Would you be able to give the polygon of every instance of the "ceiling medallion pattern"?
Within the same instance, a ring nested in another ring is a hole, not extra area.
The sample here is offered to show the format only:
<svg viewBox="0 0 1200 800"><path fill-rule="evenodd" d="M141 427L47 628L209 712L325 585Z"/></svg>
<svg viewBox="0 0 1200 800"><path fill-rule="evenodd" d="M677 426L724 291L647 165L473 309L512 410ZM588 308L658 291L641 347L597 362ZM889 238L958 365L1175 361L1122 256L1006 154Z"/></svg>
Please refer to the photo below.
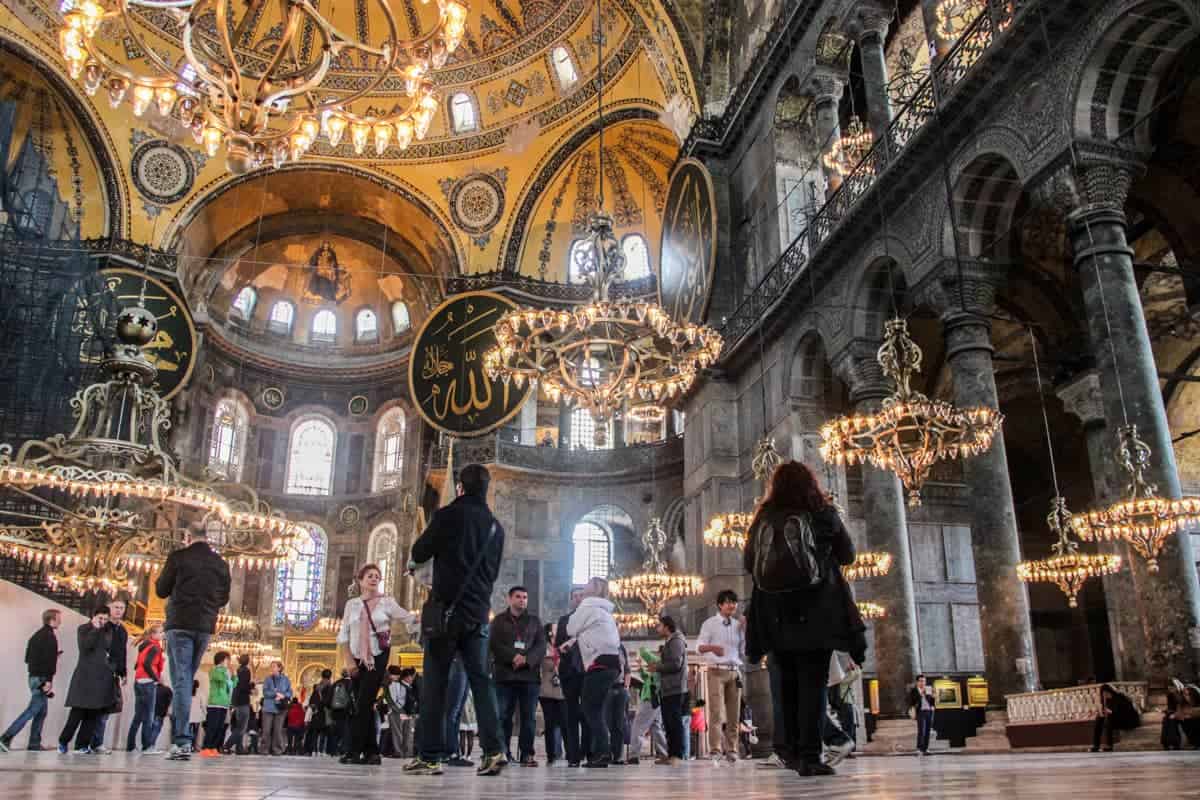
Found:
<svg viewBox="0 0 1200 800"><path fill-rule="evenodd" d="M443 179L438 183L449 203L452 220L456 226L471 235L472 241L482 250L491 239L491 232L500 219L504 208L508 171L506 167L491 172L471 174L460 179Z"/></svg>
<svg viewBox="0 0 1200 800"><path fill-rule="evenodd" d="M190 156L182 147L162 139L145 141L134 149L131 164L132 181L139 193L148 200L161 205L168 205L178 202L191 191L195 180L195 166Z"/></svg>

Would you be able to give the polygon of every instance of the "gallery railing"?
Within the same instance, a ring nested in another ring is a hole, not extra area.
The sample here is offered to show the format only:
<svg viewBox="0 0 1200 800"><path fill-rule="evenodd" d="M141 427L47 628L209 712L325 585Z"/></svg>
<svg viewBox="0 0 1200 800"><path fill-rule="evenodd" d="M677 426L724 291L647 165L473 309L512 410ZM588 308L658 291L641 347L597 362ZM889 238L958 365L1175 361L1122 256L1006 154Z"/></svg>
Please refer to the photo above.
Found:
<svg viewBox="0 0 1200 800"><path fill-rule="evenodd" d="M590 450L524 445L508 441L498 434L472 439L456 440L453 445L453 460L456 468L469 463L494 464L534 472L600 475L631 474L654 471L659 472L672 465L683 462L683 436L674 436L655 443ZM434 449L431 460L431 469L445 469L448 461L449 451L445 445Z"/></svg>

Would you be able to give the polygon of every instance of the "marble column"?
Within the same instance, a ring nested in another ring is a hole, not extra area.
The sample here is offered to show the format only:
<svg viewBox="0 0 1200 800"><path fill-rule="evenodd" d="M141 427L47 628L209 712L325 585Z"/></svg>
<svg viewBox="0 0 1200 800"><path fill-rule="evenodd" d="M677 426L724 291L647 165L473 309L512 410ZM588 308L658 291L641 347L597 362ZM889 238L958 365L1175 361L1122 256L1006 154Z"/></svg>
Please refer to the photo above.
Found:
<svg viewBox="0 0 1200 800"><path fill-rule="evenodd" d="M1133 266L1133 252L1126 239L1125 199L1139 167L1125 162L1099 159L1082 163L1076 173L1078 206L1068 217L1068 227L1083 297L1093 355L1096 359L1105 415L1113 432L1126 422L1136 425L1141 439L1152 449L1151 465L1146 478L1166 498L1180 498L1181 490L1172 441ZM1148 665L1145 678L1160 686L1172 675L1194 675L1200 663L1200 590L1190 536L1172 535L1158 558L1159 573L1149 574L1142 558L1135 556L1130 565L1140 594L1135 598L1117 598L1115 602L1143 603ZM1124 485L1126 474L1109 475L1110 485ZM1115 452L1117 441L1114 435L1108 444Z"/></svg>
<svg viewBox="0 0 1200 800"><path fill-rule="evenodd" d="M985 658L985 674L989 682L992 703L1000 704L1006 695L1037 689L1036 663L1027 589L1015 570L1021 559L1020 540L1002 430L986 453L965 459L964 465L970 493L971 531ZM977 266L954 270L935 282L928 297L941 316L947 361L953 378L955 403L961 408L980 407L1000 408L995 380L989 316L993 312L996 283L992 274Z"/></svg>
<svg viewBox="0 0 1200 800"><path fill-rule="evenodd" d="M860 51L867 103L867 120L875 142L886 141L892 113L888 91L888 75L884 47L887 32L894 13L892 8L869 1L861 4L857 9L851 26L856 36Z"/></svg>
<svg viewBox="0 0 1200 800"><path fill-rule="evenodd" d="M893 472L879 470L865 463L862 467L863 484L862 495L867 544L871 550L890 553L894 559L888 575L872 579L873 600L886 607L887 619L874 625L875 640L868 645L874 647L880 688L880 712L885 718L906 714L908 690L921 670L916 608L906 510L901 482ZM882 401L891 391L875 358L878 343L861 342L846 351L835 366L851 389L851 403L857 413L871 413L878 410Z"/></svg>
<svg viewBox="0 0 1200 800"><path fill-rule="evenodd" d="M1135 599L1140 595L1128 564L1132 552L1124 542L1104 542L1084 545L1084 549L1119 554L1125 561L1119 573L1102 577L1116 680L1139 680L1147 674L1145 630L1140 605ZM1106 425L1099 374L1089 370L1056 391L1066 411L1081 419L1086 440L1093 485L1093 507L1101 507L1117 501L1124 486L1111 482L1117 471L1112 463L1114 433ZM1080 497L1072 511L1081 512L1085 510Z"/></svg>
<svg viewBox="0 0 1200 800"><path fill-rule="evenodd" d="M810 81L809 88L813 98L814 118L814 131L820 151L822 173L826 180L826 197L830 196L841 184L842 174L826 164L826 157L840 147L839 103L844 92L844 79L825 67L817 67Z"/></svg>

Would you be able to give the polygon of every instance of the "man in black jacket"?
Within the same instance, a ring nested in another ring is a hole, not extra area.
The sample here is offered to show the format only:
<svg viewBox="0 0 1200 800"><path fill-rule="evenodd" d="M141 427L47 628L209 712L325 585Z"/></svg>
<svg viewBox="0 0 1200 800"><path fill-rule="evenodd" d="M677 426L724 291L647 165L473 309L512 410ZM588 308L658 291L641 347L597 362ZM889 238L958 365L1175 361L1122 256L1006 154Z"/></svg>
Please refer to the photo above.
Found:
<svg viewBox="0 0 1200 800"><path fill-rule="evenodd" d="M48 609L42 613L42 627L32 635L27 644L25 659L28 669L28 682L31 698L27 707L0 737L0 752L8 752L12 741L28 723L32 722L28 747L29 751L42 751L41 738L43 724L47 713L48 697L52 692L58 657L60 653L55 631L61 623L61 613L56 609Z"/></svg>
<svg viewBox="0 0 1200 800"><path fill-rule="evenodd" d="M447 698L447 680L455 654L461 655L474 701L484 756L477 773L481 775L498 775L505 765L494 689L489 675L488 618L492 589L499 572L504 545L504 530L487 506L486 497L490 475L482 465L466 465L459 475L457 500L433 513L429 525L412 547L411 561L419 565L433 559L432 597L453 609L445 636L425 641L420 715L418 723L420 755L404 769L411 774L442 774L441 764L454 750L453 743L445 741L445 717Z"/></svg>
<svg viewBox="0 0 1200 800"><path fill-rule="evenodd" d="M155 583L155 591L160 598L168 599L165 629L167 634L167 652L173 692L172 720L173 743L168 756L169 760L188 760L192 751L192 738L189 720L193 681L210 638L215 631L219 611L229 600L231 580L228 564L208 543L208 531L204 526L194 525L188 529L188 546L170 553Z"/></svg>
<svg viewBox="0 0 1200 800"><path fill-rule="evenodd" d="M542 623L538 617L527 612L528 592L522 585L510 588L508 596L509 608L494 618L490 625L490 645L506 755L511 759L512 714L520 708L519 754L521 767L537 767L534 757L534 742L536 735L536 712L540 689L540 667L546 653L547 643Z"/></svg>
<svg viewBox="0 0 1200 800"><path fill-rule="evenodd" d="M557 625L554 646L560 650L559 674L564 696L566 719L565 746L569 767L578 767L582 761L587 760L590 751L588 726L582 712L582 687L584 675L583 663L578 648L567 634L567 622L582 599L582 589L576 589L571 592L570 602L571 612L560 617Z"/></svg>
<svg viewBox="0 0 1200 800"><path fill-rule="evenodd" d="M111 635L108 657L110 666L123 687L127 680L127 658L128 634L123 621L123 617L127 606L124 600L117 598L109 602L110 613L107 628ZM113 751L103 744L109 714L102 714L97 720L91 744L93 752L103 755L110 755Z"/></svg>
<svg viewBox="0 0 1200 800"><path fill-rule="evenodd" d="M232 717L233 721L230 734L224 746L224 752L246 755L246 734L251 714L250 709L251 697L254 687L250 665L250 655L243 654L238 657L238 667L236 675L236 683L231 695L230 703L233 712Z"/></svg>

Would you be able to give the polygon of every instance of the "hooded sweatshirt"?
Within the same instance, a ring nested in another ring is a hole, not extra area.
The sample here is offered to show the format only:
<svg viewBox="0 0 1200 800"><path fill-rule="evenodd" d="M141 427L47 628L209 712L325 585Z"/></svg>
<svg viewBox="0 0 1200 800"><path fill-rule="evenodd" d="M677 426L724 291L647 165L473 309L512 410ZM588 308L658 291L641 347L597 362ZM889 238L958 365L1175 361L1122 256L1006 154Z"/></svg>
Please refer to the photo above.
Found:
<svg viewBox="0 0 1200 800"><path fill-rule="evenodd" d="M585 597L569 619L567 627L568 635L576 639L585 670L591 669L599 657L609 656L605 660L614 664L618 662L620 650L620 639L618 627L612 614L614 607L613 603L606 599L597 597Z"/></svg>

